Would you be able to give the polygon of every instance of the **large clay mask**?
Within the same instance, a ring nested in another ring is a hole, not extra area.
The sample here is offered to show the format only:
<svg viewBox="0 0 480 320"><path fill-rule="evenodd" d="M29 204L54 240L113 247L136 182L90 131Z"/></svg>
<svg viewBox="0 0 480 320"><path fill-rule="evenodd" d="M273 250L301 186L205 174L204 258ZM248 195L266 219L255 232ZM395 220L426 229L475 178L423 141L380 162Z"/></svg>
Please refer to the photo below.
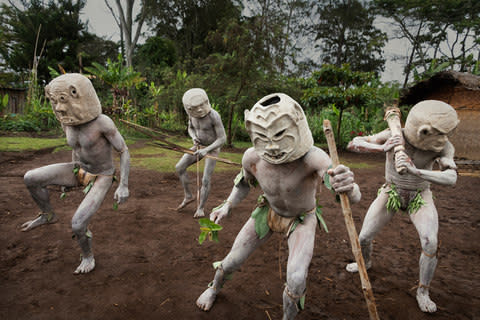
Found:
<svg viewBox="0 0 480 320"><path fill-rule="evenodd" d="M405 124L404 133L408 142L419 149L430 151L438 152L442 151L448 140L448 135L451 134L459 122L455 109L448 104L437 100L426 100L416 104L410 111Z"/></svg>
<svg viewBox="0 0 480 320"><path fill-rule="evenodd" d="M94 88L89 79L80 74L64 74L52 80L45 88L45 92L46 96L50 101L57 119L64 125L73 126L79 125L90 121L101 115L101 105Z"/></svg>
<svg viewBox="0 0 480 320"><path fill-rule="evenodd" d="M287 95L280 93L276 93L267 96L258 101L251 110L245 110L245 124L256 152L261 158L270 163L275 164L287 163L295 160L301 157L310 150L313 145L313 140L304 112L297 102Z"/></svg>
<svg viewBox="0 0 480 320"><path fill-rule="evenodd" d="M194 88L185 92L184 96L183 96L182 100L185 110L190 117L198 118L202 118L206 116L211 110L211 106L208 97L206 93L203 89L198 88Z"/></svg>

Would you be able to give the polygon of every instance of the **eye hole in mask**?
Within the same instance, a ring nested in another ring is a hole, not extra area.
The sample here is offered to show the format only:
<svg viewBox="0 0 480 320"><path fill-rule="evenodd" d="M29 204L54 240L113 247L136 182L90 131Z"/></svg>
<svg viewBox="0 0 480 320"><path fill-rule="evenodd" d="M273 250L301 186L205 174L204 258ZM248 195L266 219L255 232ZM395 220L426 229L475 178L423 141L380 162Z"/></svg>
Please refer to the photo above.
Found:
<svg viewBox="0 0 480 320"><path fill-rule="evenodd" d="M273 96L275 97L272 97L265 101L260 103L261 105L265 107L280 102L280 98L277 96Z"/></svg>

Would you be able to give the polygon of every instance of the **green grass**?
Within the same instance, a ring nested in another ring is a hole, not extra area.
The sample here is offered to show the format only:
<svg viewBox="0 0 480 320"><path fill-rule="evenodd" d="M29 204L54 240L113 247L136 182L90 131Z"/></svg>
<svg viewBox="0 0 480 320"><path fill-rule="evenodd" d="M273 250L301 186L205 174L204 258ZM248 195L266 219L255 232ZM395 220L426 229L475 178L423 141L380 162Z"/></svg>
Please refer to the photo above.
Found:
<svg viewBox="0 0 480 320"><path fill-rule="evenodd" d="M175 172L175 166L182 156L182 153L147 144L141 147L135 147L135 143L144 139L127 138L126 143L130 146L131 162L132 166L163 172ZM0 151L19 152L29 150L37 150L55 147L54 153L60 150L72 150L67 144L65 137L59 138L41 138L19 137L0 137ZM237 172L241 169L239 167L217 161L215 172ZM222 151L219 155L220 158L224 158L237 163L241 163L243 153L226 152ZM190 138L174 137L170 141L183 147L189 148L193 145ZM364 162L356 163L352 163L340 160L341 163L353 169L361 169L373 166ZM234 142L234 147L244 149L251 146L251 142ZM204 163L203 159L199 164L199 171L203 173ZM196 172L197 167L195 164L187 169L191 172Z"/></svg>
<svg viewBox="0 0 480 320"><path fill-rule="evenodd" d="M135 148L130 150L131 158L131 162L133 166L142 167L147 169L165 172L175 172L175 166L184 153L173 151L159 147L147 145L147 146L140 148ZM240 171L239 167L217 161L215 169L216 172ZM220 158L224 158L237 163L241 163L243 153L237 153L221 152L219 156ZM185 147L189 147L192 145L185 141L180 141L176 140L175 143ZM203 173L204 164L205 160L201 160L199 164L199 171ZM186 169L191 172L196 172L197 168L195 164Z"/></svg>
<svg viewBox="0 0 480 320"><path fill-rule="evenodd" d="M0 137L0 151L18 152L22 151L33 150L38 150L42 149L55 147L62 148L68 145L65 138L41 138L19 137Z"/></svg>

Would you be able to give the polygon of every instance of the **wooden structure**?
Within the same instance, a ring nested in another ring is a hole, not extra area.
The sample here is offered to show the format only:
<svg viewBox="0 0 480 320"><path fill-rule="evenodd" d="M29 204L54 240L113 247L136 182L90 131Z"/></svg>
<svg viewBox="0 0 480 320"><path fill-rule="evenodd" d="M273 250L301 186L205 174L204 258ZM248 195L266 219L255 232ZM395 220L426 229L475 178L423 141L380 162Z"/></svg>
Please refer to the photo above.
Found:
<svg viewBox="0 0 480 320"><path fill-rule="evenodd" d="M10 88L0 87L0 99L3 98L8 93L8 105L5 109L1 111L1 114L12 114L10 113L19 114L23 114L25 104L27 89L23 88Z"/></svg>
<svg viewBox="0 0 480 320"><path fill-rule="evenodd" d="M449 104L456 109L460 122L457 128L450 139L455 147L455 156L460 159L480 160L480 76L476 76L471 74L452 71L444 71L436 74L429 79L420 82L409 88L403 92L400 98L400 105L413 105L421 101L430 99L443 101Z"/></svg>

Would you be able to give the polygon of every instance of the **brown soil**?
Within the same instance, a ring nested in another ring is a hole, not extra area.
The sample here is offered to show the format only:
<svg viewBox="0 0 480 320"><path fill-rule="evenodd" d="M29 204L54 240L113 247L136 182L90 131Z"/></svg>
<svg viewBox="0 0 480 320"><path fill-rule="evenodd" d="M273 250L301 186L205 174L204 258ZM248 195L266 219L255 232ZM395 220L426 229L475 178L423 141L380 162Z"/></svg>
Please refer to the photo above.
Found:
<svg viewBox="0 0 480 320"><path fill-rule="evenodd" d="M194 204L178 213L173 209L181 202L183 193L175 174L132 168L130 179L130 199L116 211L112 208L113 188L99 211L90 222L97 265L92 273L76 276L72 273L78 264L80 249L71 237L70 220L82 197L81 191L71 192L61 201L59 189L52 188L51 198L60 220L55 224L41 227L28 232L21 232L18 226L36 215L38 211L21 179L27 170L52 163L70 161L70 152L0 153L0 242L2 246L0 260L0 319L282 319L282 292L284 287L287 246L281 235L275 234L265 246L257 250L227 284L209 313L201 311L194 304L214 275L212 262L220 260L227 254L237 233L249 216L260 190L253 190L230 217L223 221L224 228L220 233L220 243L206 241L203 245L198 245L199 225L193 217ZM438 267L431 287L431 296L440 309L433 315L424 314L417 307L415 292L418 276L418 258L421 251L416 231L406 215L398 215L375 239L374 264L369 275L381 319L480 319L480 263L479 246L480 204L478 197L480 177L460 176L455 187L432 186L440 218L440 250ZM348 274L344 268L353 258L340 206L327 190L319 194L330 233L317 232L315 250L309 273L306 308L297 319L369 319L358 274ZM363 194L362 202L351 206L358 232L366 210L383 181L383 157L352 154L343 154L341 158L351 161L369 161L375 168L353 170ZM214 173L212 190L207 205L208 212L228 197L235 173Z"/></svg>

